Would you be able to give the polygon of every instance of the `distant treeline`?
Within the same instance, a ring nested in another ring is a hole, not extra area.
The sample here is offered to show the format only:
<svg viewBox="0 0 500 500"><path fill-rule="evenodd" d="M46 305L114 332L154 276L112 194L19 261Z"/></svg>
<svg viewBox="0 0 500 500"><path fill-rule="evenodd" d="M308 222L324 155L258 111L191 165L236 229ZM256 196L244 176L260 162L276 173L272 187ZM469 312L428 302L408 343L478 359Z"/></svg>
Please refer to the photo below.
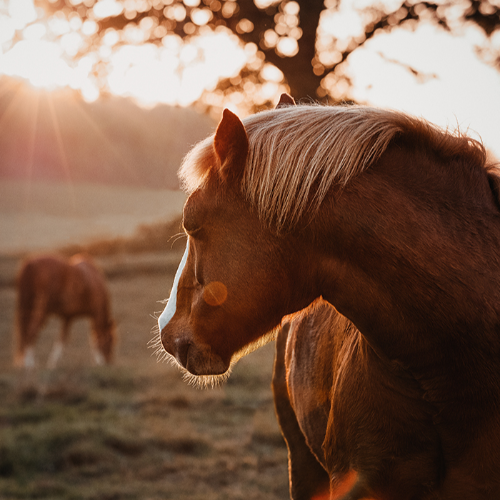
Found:
<svg viewBox="0 0 500 500"><path fill-rule="evenodd" d="M185 234L182 228L182 215L171 221L140 225L132 236L128 237L118 237L107 239L103 239L85 244L78 244L68 245L59 249L59 252L68 256L78 253L84 252L97 257L108 256L118 254L135 254L149 252L167 252L171 250L177 250L185 248Z"/></svg>
<svg viewBox="0 0 500 500"><path fill-rule="evenodd" d="M148 110L139 107L126 98L105 97L93 103L86 103L72 90L43 91L32 88L27 84L3 76L0 80L0 178L85 182L173 189L178 189L177 170L182 158L193 144L213 132L215 125L210 118L191 109L160 106Z"/></svg>

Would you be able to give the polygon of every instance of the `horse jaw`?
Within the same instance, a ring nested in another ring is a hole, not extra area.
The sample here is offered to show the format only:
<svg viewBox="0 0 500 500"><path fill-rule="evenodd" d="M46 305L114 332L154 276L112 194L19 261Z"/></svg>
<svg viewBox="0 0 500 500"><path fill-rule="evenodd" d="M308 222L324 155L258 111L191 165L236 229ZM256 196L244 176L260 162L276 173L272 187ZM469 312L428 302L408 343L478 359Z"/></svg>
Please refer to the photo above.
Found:
<svg viewBox="0 0 500 500"><path fill-rule="evenodd" d="M246 345L232 355L230 367L235 365L238 360L251 353L270 342L276 340L280 325L277 326L277 327L253 341Z"/></svg>

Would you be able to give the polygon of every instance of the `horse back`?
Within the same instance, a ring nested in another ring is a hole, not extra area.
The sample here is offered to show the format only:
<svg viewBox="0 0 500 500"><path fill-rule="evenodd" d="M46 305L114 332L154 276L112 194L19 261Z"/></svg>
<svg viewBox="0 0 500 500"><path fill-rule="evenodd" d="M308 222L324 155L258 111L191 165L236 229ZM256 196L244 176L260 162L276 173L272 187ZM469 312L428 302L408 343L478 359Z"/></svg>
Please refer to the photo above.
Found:
<svg viewBox="0 0 500 500"><path fill-rule="evenodd" d="M26 261L21 268L18 279L18 297L19 310L24 313L23 317L27 317L36 300L43 302L46 314L55 314L65 318L69 318L80 315L94 315L96 310L104 306L108 309L109 298L104 279L90 259L79 254L72 257L69 261L61 257L55 256L42 256L33 258Z"/></svg>

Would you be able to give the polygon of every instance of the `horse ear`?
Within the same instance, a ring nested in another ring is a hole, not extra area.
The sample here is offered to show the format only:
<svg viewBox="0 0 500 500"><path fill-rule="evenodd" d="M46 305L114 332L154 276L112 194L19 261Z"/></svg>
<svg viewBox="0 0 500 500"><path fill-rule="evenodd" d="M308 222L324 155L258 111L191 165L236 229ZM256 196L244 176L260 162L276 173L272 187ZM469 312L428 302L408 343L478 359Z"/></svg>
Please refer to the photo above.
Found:
<svg viewBox="0 0 500 500"><path fill-rule="evenodd" d="M214 139L214 149L220 161L220 168L219 173L224 181L231 177L236 179L240 177L243 173L249 148L248 138L243 124L239 118L228 109L224 109L222 118L217 128Z"/></svg>
<svg viewBox="0 0 500 500"><path fill-rule="evenodd" d="M294 99L290 95L286 93L282 93L280 97L280 99L275 109L276 109L287 106L293 106L296 104Z"/></svg>

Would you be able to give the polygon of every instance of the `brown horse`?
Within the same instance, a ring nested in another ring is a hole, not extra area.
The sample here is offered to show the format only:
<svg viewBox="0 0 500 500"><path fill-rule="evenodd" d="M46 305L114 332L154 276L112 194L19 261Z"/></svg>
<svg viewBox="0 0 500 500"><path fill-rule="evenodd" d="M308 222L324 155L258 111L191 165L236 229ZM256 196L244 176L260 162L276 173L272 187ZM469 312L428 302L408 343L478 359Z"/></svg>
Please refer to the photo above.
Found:
<svg viewBox="0 0 500 500"><path fill-rule="evenodd" d="M17 326L17 337L15 358L16 364L30 368L34 366L34 347L41 329L47 317L53 314L59 316L63 321L60 340L55 343L48 361L48 368L55 368L68 339L71 323L77 317L90 317L92 321L92 341L96 363L102 364L111 362L115 338L115 327L111 315L110 298L104 278L93 262L87 256L76 254L68 260L53 256L43 256L30 259L23 264L18 277Z"/></svg>
<svg viewBox="0 0 500 500"><path fill-rule="evenodd" d="M360 333L339 349L330 363L341 366L331 384L331 399L326 402L326 434L321 446L332 499L500 499L500 242L500 181L492 167L487 167L484 146L469 137L443 131L425 121L401 113L367 107L289 106L240 119L226 109L214 136L197 145L186 158L180 174L189 195L183 214L188 244L167 306L158 321L165 350L194 376L214 376L227 373L233 362L270 336L285 315L298 312L321 297L355 325ZM315 388L329 387L324 368L319 361L300 376ZM427 484L418 487L408 477L409 468ZM316 341L306 330L300 350ZM291 398L304 393L294 387Z"/></svg>

